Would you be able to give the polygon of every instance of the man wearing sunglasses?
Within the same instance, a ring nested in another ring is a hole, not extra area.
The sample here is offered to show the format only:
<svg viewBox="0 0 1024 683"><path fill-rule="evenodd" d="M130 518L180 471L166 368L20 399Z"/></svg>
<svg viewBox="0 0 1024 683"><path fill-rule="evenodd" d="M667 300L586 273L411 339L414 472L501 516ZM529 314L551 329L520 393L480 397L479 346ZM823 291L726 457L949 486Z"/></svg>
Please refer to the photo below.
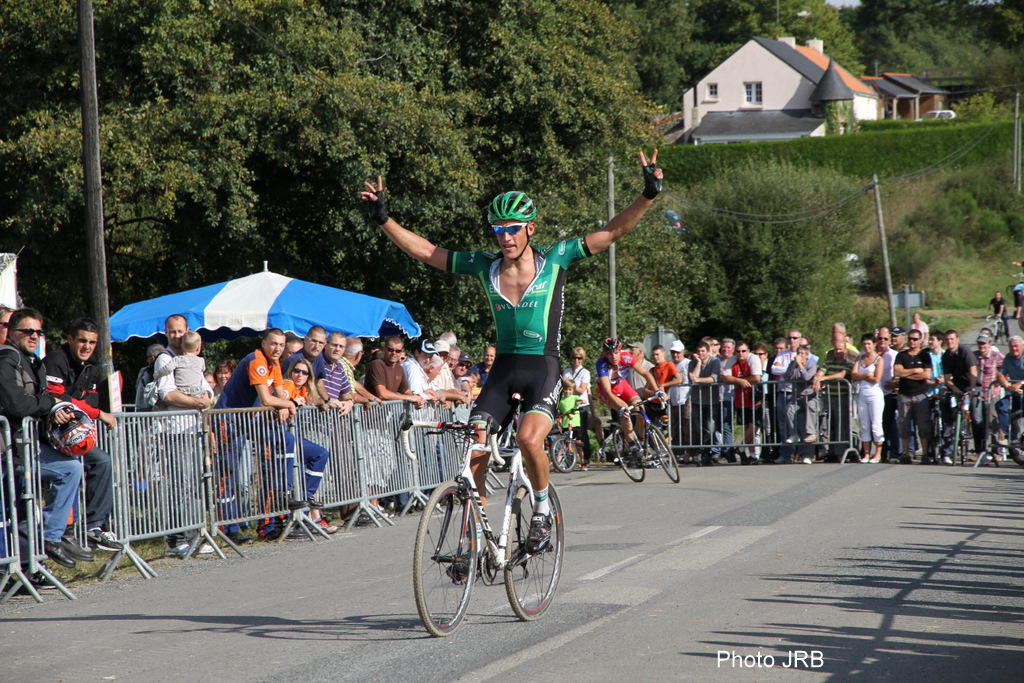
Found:
<svg viewBox="0 0 1024 683"><path fill-rule="evenodd" d="M24 474L22 421L25 417L46 419L57 402L56 398L46 391L46 378L43 364L36 354L43 335L42 315L34 309L22 308L13 312L9 320L7 342L0 346L0 410L9 423L16 446L14 450L14 464L20 474ZM43 534L45 554L56 563L69 568L76 567L75 558L61 542L83 473L82 459L62 454L41 440L38 446L38 471L42 481L50 485L43 508ZM69 411L57 411L52 419L59 424L67 423L71 418ZM71 547L69 551L78 554L82 549ZM22 534L22 543L27 545L27 538Z"/></svg>
<svg viewBox="0 0 1024 683"><path fill-rule="evenodd" d="M6 343L8 331L8 324L13 311L13 310L6 306L0 304L0 345Z"/></svg>
<svg viewBox="0 0 1024 683"><path fill-rule="evenodd" d="M487 234L496 241L497 252L484 251L452 252L402 227L386 213L383 180L378 177L376 185L367 182L360 198L369 203L370 216L400 248L415 259L444 271L476 276L485 289L497 330L497 357L470 418L478 425L480 442L486 438L483 426L490 417L502 424L511 412L509 396L514 391L523 395L524 416L516 434L534 491L534 509L527 550L537 553L548 545L550 533L548 490L549 466L543 443L552 426L559 388L559 343L566 269L573 263L604 250L630 232L648 210L661 189L663 174L656 166L657 149L649 162L643 152L639 153L645 181L643 193L601 229L582 238L563 240L543 249L529 245L536 228L537 209L532 199L520 191L500 193L489 205ZM480 453L471 462L478 490L485 491L486 453Z"/></svg>

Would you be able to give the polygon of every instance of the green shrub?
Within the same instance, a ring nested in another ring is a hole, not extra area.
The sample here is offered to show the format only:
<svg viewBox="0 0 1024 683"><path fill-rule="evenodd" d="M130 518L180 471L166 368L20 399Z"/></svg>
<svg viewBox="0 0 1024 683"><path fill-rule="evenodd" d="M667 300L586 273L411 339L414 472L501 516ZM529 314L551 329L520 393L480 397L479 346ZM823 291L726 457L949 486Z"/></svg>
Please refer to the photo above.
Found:
<svg viewBox="0 0 1024 683"><path fill-rule="evenodd" d="M885 119L887 120L865 121L858 122L861 132L886 132L896 130L919 130L930 127L949 126L963 125L964 122L959 119L942 119L944 120L933 119L918 121L911 119Z"/></svg>
<svg viewBox="0 0 1024 683"><path fill-rule="evenodd" d="M959 151L971 150L955 161L955 166L969 166L984 160L1007 158L1012 138L1012 127L1009 121L993 124L972 124L944 125L949 122L937 121L934 126L920 121L912 127L881 132L868 132L820 138L801 138L793 141L694 146L690 145L673 145L660 150L658 160L665 172L669 187L691 186L703 183L732 169L753 163L785 162L796 168L829 168L842 174L868 181L874 172L882 179L899 177L943 164Z"/></svg>

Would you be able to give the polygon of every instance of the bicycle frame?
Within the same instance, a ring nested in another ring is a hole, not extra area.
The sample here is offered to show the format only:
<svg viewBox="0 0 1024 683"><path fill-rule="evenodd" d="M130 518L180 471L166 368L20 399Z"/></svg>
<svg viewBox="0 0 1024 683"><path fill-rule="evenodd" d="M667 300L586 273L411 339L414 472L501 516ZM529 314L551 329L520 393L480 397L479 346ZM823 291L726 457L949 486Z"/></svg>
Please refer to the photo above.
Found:
<svg viewBox="0 0 1024 683"><path fill-rule="evenodd" d="M417 459L408 440L408 429L412 427L446 430L460 429L467 432L464 436L465 441L459 475L454 478L455 483L467 490L476 516L480 520L487 551L498 569L504 569L513 558L506 558L508 538L512 520L511 513L517 491L520 486L525 486L530 496L534 493L531 483L523 468L522 455L518 446L514 451L509 462L509 482L507 487L500 532L496 537L491 527L472 473L470 465L473 452L485 452L490 454L490 460L500 465L504 464L504 459L499 454L497 434L489 434L488 445L477 442L476 430L469 431L469 426L456 423L444 423L407 419L402 428L402 440L406 455L412 460ZM469 520L464 520L463 524L469 537Z"/></svg>

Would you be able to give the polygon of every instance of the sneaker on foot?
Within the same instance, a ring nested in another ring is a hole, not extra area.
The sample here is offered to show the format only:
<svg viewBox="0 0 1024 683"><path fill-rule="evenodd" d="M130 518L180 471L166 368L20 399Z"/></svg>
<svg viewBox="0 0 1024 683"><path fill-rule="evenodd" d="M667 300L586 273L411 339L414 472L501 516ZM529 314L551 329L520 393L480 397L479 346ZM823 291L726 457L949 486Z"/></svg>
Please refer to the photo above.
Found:
<svg viewBox="0 0 1024 683"><path fill-rule="evenodd" d="M166 553L167 555L179 558L184 558L188 552L189 547L189 543L182 543L175 546L167 546Z"/></svg>
<svg viewBox="0 0 1024 683"><path fill-rule="evenodd" d="M214 548L208 543L202 543L199 547L195 552L197 554L210 554L214 553Z"/></svg>
<svg viewBox="0 0 1024 683"><path fill-rule="evenodd" d="M64 567L72 569L76 568L76 560L69 555L63 544L59 541L44 541L44 552L49 559Z"/></svg>
<svg viewBox="0 0 1024 683"><path fill-rule="evenodd" d="M87 532L87 538L88 544L91 549L99 549L113 552L122 551L124 547L111 532L97 528Z"/></svg>
<svg viewBox="0 0 1024 683"><path fill-rule="evenodd" d="M531 519L531 523L525 546L526 552L532 555L538 554L547 548L550 542L551 532L551 520L549 515L534 515Z"/></svg>
<svg viewBox="0 0 1024 683"><path fill-rule="evenodd" d="M953 462L950 456L942 456L942 464L947 465L951 465L954 463Z"/></svg>
<svg viewBox="0 0 1024 683"><path fill-rule="evenodd" d="M67 555L76 561L91 562L96 559L92 551L81 546L73 535L67 534L61 538L60 544L65 551Z"/></svg>
<svg viewBox="0 0 1024 683"><path fill-rule="evenodd" d="M338 527L331 524L322 518L315 522L316 526L324 531L329 534L333 534L338 531Z"/></svg>
<svg viewBox="0 0 1024 683"><path fill-rule="evenodd" d="M252 543L252 539L246 536L239 531L233 531L231 532L224 532L224 536L237 545L242 545Z"/></svg>
<svg viewBox="0 0 1024 683"><path fill-rule="evenodd" d="M801 464L804 464L809 465L814 463L810 457L805 457L800 460Z"/></svg>

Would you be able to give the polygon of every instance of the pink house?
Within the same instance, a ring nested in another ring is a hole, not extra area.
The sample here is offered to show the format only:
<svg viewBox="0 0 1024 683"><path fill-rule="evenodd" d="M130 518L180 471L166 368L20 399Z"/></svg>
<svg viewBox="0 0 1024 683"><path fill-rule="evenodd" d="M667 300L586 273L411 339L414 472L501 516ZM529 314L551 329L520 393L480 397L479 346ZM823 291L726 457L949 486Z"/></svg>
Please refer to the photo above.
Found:
<svg viewBox="0 0 1024 683"><path fill-rule="evenodd" d="M826 112L831 103L842 103L836 111L842 112L835 133L847 132L857 121L878 119L878 94L824 54L822 40L809 40L806 46L797 46L794 38L783 37L778 40L752 38L683 95L682 143L711 144L746 141L781 140L826 134Z"/></svg>

